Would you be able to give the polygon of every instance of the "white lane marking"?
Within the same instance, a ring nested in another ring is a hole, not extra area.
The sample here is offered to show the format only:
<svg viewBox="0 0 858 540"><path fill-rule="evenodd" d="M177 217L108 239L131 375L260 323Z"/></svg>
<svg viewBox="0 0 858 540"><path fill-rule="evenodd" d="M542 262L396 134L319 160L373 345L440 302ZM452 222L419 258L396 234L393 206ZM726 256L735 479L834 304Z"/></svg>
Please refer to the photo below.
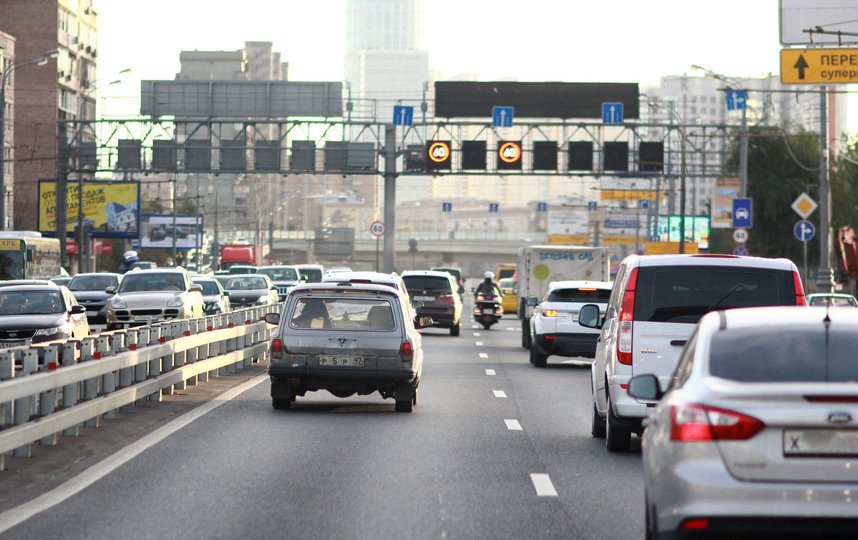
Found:
<svg viewBox="0 0 858 540"><path fill-rule="evenodd" d="M504 421L508 430L515 431L523 431L523 429L521 425L517 420L513 419L505 419Z"/></svg>
<svg viewBox="0 0 858 540"><path fill-rule="evenodd" d="M494 376L496 375L496 371L493 369L486 369L485 372L487 376Z"/></svg>
<svg viewBox="0 0 858 540"><path fill-rule="evenodd" d="M506 329L509 331L515 331L518 329L510 327Z"/></svg>
<svg viewBox="0 0 858 540"><path fill-rule="evenodd" d="M473 335L475 337L480 337L481 334L478 332L474 332Z"/></svg>
<svg viewBox="0 0 858 540"><path fill-rule="evenodd" d="M558 496L557 492L552 483L548 474L531 474L530 477L538 496L543 497L554 497Z"/></svg>
<svg viewBox="0 0 858 540"><path fill-rule="evenodd" d="M495 397L498 398L507 398L507 396L505 392L501 390L494 390L493 392Z"/></svg>
<svg viewBox="0 0 858 540"><path fill-rule="evenodd" d="M488 358L488 354L486 353L479 353L479 358L486 359Z"/></svg>
<svg viewBox="0 0 858 540"><path fill-rule="evenodd" d="M481 341L476 341L475 344L477 346L482 346L485 344Z"/></svg>
<svg viewBox="0 0 858 540"><path fill-rule="evenodd" d="M478 325L474 325L473 324L472 329L478 329L481 327Z"/></svg>
<svg viewBox="0 0 858 540"><path fill-rule="evenodd" d="M159 428L67 481L48 492L26 503L0 513L0 535L36 515L43 512L77 494L137 456L147 449L157 444L194 421L228 402L254 386L268 380L269 376L265 374L254 378L220 395L214 399Z"/></svg>

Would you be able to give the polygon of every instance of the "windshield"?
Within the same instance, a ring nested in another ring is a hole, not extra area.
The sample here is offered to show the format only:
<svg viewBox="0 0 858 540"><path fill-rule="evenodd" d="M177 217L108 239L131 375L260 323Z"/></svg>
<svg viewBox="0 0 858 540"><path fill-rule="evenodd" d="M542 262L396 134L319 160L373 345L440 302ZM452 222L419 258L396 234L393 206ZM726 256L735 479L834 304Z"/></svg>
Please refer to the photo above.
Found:
<svg viewBox="0 0 858 540"><path fill-rule="evenodd" d="M74 277L69 283L68 287L72 291L102 291L109 287L118 285L119 281L116 276L110 276L106 275L102 276L92 276L80 275Z"/></svg>
<svg viewBox="0 0 858 540"><path fill-rule="evenodd" d="M19 251L2 251L0 254L0 280L21 279L23 278L23 265L24 267L23 253Z"/></svg>
<svg viewBox="0 0 858 540"><path fill-rule="evenodd" d="M123 279L120 287L118 291L120 293L158 291L182 291L185 289L183 276L175 273L127 273Z"/></svg>
<svg viewBox="0 0 858 540"><path fill-rule="evenodd" d="M206 296L220 295L221 293L217 282L213 280L202 280L200 281L194 281L194 283L199 284L202 288L202 294Z"/></svg>
<svg viewBox="0 0 858 540"><path fill-rule="evenodd" d="M228 280L224 288L230 291L245 290L257 290L270 288L269 287L266 280L260 277L246 276L247 277L233 278Z"/></svg>
<svg viewBox="0 0 858 540"><path fill-rule="evenodd" d="M260 268L257 273L266 275L274 281L298 281L298 274L296 269L288 267L274 267L272 268Z"/></svg>
<svg viewBox="0 0 858 540"><path fill-rule="evenodd" d="M28 290L26 291L8 291L0 292L0 315L31 314L56 314L65 312L59 291L38 291Z"/></svg>

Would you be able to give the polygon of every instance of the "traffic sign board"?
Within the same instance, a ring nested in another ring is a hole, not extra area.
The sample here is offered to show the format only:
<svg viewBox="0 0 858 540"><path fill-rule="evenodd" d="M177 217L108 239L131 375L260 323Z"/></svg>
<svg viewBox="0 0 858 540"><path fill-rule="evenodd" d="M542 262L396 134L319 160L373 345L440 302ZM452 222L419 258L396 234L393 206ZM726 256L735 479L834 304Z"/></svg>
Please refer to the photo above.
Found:
<svg viewBox="0 0 858 540"><path fill-rule="evenodd" d="M734 248L733 253L734 255L741 256L748 256L749 252L747 248L743 245L739 245Z"/></svg>
<svg viewBox="0 0 858 540"><path fill-rule="evenodd" d="M370 229L371 234L377 237L383 236L385 232L385 226L383 222L379 221L376 221L371 224Z"/></svg>
<svg viewBox="0 0 858 540"><path fill-rule="evenodd" d="M602 105L602 118L603 124L623 124L623 102L604 102Z"/></svg>
<svg viewBox="0 0 858 540"><path fill-rule="evenodd" d="M442 212L446 213L450 213L452 210L452 203L450 202L443 202L442 205Z"/></svg>
<svg viewBox="0 0 858 540"><path fill-rule="evenodd" d="M511 127L513 123L514 111L514 107L508 107L494 106L492 109L492 123L493 127Z"/></svg>
<svg viewBox="0 0 858 540"><path fill-rule="evenodd" d="M818 49L783 49L780 56L781 66L781 83L786 84L821 84L844 83L858 83L858 71L855 67L858 63L858 49L836 48L822 48Z"/></svg>
<svg viewBox="0 0 858 540"><path fill-rule="evenodd" d="M801 220L795 224L794 229L794 234L796 238L800 241L806 242L810 240L814 237L815 233L815 229L812 223L806 220Z"/></svg>
<svg viewBox="0 0 858 540"><path fill-rule="evenodd" d="M648 209L648 200L646 199L639 199L638 202L638 208L642 210L644 210Z"/></svg>
<svg viewBox="0 0 858 540"><path fill-rule="evenodd" d="M412 126L413 121L413 115L414 107L410 106L394 105L393 112L393 121L394 125Z"/></svg>
<svg viewBox="0 0 858 540"><path fill-rule="evenodd" d="M807 219L815 210L818 206L816 202L809 196L805 193L803 193L792 203L791 208L803 219Z"/></svg>
<svg viewBox="0 0 858 540"><path fill-rule="evenodd" d="M499 211L499 204L497 203L489 203L488 210L491 213L498 213Z"/></svg>
<svg viewBox="0 0 858 540"><path fill-rule="evenodd" d="M747 242L749 235L748 230L743 228L738 228L733 231L733 238L735 242L739 244L743 244Z"/></svg>
<svg viewBox="0 0 858 540"><path fill-rule="evenodd" d="M753 221L752 218L752 198L734 198L732 202L732 228L752 228Z"/></svg>
<svg viewBox="0 0 858 540"><path fill-rule="evenodd" d="M548 204L545 202L538 202L537 205L537 212L546 212L547 210Z"/></svg>
<svg viewBox="0 0 858 540"><path fill-rule="evenodd" d="M743 90L727 90L726 92L727 110L742 110L747 108L747 91Z"/></svg>
<svg viewBox="0 0 858 540"><path fill-rule="evenodd" d="M593 212L597 210L597 205L598 205L597 201L588 201L588 211L589 211Z"/></svg>

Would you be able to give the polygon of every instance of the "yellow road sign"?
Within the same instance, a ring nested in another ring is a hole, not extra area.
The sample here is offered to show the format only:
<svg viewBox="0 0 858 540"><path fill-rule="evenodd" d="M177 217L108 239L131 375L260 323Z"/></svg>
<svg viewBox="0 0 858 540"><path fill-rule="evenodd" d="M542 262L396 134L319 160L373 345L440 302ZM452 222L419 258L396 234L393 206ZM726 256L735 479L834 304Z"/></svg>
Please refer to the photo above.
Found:
<svg viewBox="0 0 858 540"><path fill-rule="evenodd" d="M781 49L781 83L786 84L815 84L858 83L858 49L826 48L818 49Z"/></svg>

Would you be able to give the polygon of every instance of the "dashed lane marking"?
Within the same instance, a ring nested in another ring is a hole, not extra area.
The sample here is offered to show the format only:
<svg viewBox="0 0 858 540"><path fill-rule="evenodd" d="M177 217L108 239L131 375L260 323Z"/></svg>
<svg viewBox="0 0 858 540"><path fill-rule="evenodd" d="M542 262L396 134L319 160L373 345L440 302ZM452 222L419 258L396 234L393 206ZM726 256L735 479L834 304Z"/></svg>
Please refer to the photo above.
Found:
<svg viewBox="0 0 858 540"><path fill-rule="evenodd" d="M498 398L507 398L507 396L505 392L501 390L494 390L493 392L495 397Z"/></svg>
<svg viewBox="0 0 858 540"><path fill-rule="evenodd" d="M481 341L476 341L475 344L477 346L482 346L485 344Z"/></svg>
<svg viewBox="0 0 858 540"><path fill-rule="evenodd" d="M495 376L496 374L495 370L493 369L486 369L485 372L487 376Z"/></svg>
<svg viewBox="0 0 858 540"><path fill-rule="evenodd" d="M487 359L488 358L488 354L486 353L479 353L479 358L483 359Z"/></svg>
<svg viewBox="0 0 858 540"><path fill-rule="evenodd" d="M531 474L530 477L538 496L543 497L554 497L558 496L556 489L554 487L548 474Z"/></svg>
<svg viewBox="0 0 858 540"><path fill-rule="evenodd" d="M475 337L480 337L481 334L478 332L474 332L473 335Z"/></svg>
<svg viewBox="0 0 858 540"><path fill-rule="evenodd" d="M513 419L505 419L504 421L508 430L513 431L523 431L523 429L521 425L517 420Z"/></svg>

